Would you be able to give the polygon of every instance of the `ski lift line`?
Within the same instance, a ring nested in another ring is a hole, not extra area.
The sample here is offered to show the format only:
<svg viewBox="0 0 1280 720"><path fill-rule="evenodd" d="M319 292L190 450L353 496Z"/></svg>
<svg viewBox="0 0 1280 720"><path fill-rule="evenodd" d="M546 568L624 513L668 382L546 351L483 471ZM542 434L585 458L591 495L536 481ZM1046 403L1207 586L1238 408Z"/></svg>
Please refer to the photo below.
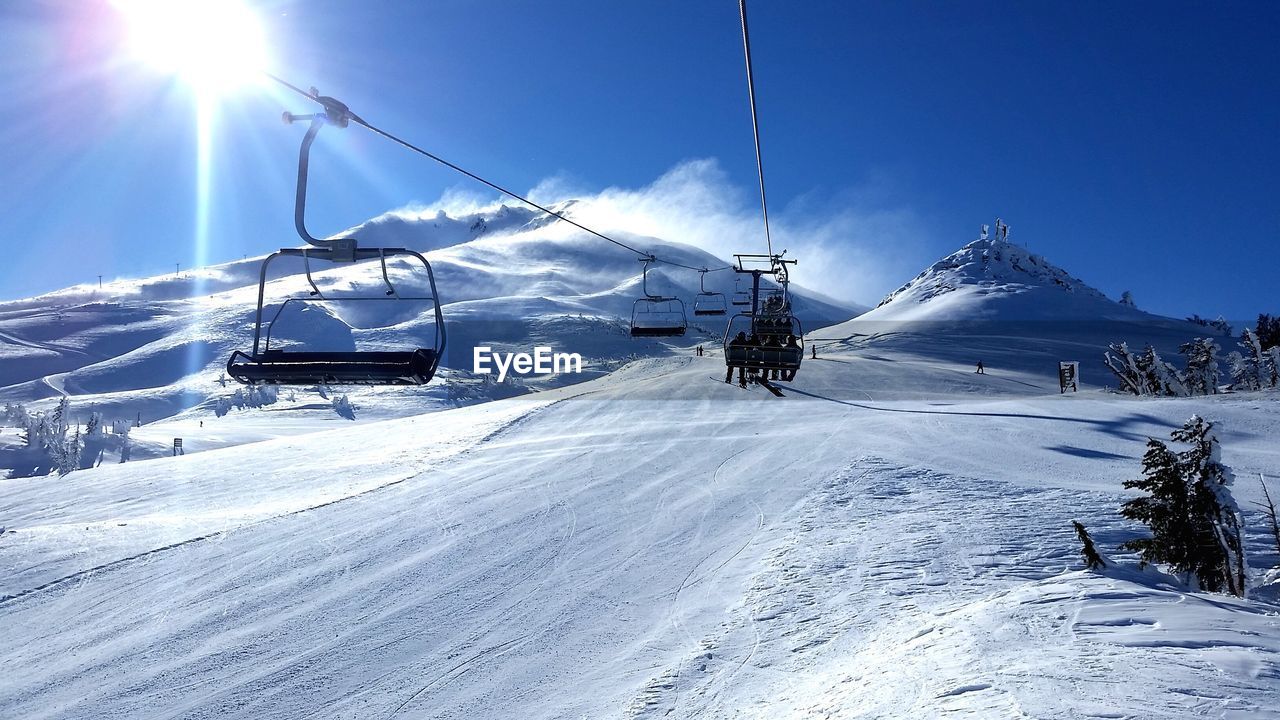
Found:
<svg viewBox="0 0 1280 720"><path fill-rule="evenodd" d="M769 222L768 217L763 166L758 119L755 96L754 83L748 27L746 4L746 0L739 0L741 23L743 36L746 73L748 87L760 189L760 194L768 254L773 255Z"/></svg>
<svg viewBox="0 0 1280 720"><path fill-rule="evenodd" d="M368 122L350 110L346 105L328 97L322 97L304 90L269 72L264 72L265 76L291 91L320 104L328 114L333 113L329 120L340 127L345 127L348 121L353 122L382 137L453 170L484 185L590 234L652 261L697 272L706 270L665 259L639 249L594 230L548 208L465 169L437 155L415 145ZM724 266L714 271L729 269L733 266Z"/></svg>

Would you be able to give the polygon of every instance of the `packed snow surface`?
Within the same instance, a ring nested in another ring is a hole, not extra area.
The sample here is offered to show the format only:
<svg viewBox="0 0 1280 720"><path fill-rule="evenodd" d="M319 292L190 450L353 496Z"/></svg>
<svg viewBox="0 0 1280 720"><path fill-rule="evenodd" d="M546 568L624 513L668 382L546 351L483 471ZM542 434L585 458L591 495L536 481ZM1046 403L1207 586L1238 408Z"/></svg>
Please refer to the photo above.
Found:
<svg viewBox="0 0 1280 720"><path fill-rule="evenodd" d="M1080 571L1070 519L1083 520L1107 550L1136 532L1115 513L1148 435L1161 436L1194 411L1220 419L1226 458L1242 479L1279 467L1280 399L1276 394L1143 402L1097 392L1062 395L1027 389L1025 372L972 377L968 370L847 353L808 361L785 399L723 383L717 357L639 361L606 378L533 396L170 458L5 483L0 512L8 529L0 538L1 714L8 717L872 717L930 717L959 712L982 717L1274 717L1280 694L1280 616L1264 602L1182 592L1158 573ZM916 382L921 399L899 400L886 364ZM1250 538L1256 570L1274 560L1260 534ZM969 392L969 382L989 385L990 394ZM1259 494L1242 481L1242 499Z"/></svg>

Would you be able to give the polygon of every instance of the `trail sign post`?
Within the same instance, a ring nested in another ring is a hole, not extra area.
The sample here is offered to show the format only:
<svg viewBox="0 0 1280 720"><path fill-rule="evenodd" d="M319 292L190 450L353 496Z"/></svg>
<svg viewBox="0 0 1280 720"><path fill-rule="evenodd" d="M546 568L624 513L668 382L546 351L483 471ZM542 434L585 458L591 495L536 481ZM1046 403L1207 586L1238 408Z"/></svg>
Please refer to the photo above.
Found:
<svg viewBox="0 0 1280 720"><path fill-rule="evenodd" d="M1060 362L1058 371L1060 386L1060 394L1065 393L1069 387L1072 392L1078 392L1078 382L1077 384L1079 363L1077 362Z"/></svg>
<svg viewBox="0 0 1280 720"><path fill-rule="evenodd" d="M173 443L173 456L181 455L185 455L185 452L183 448L183 438L174 438Z"/></svg>

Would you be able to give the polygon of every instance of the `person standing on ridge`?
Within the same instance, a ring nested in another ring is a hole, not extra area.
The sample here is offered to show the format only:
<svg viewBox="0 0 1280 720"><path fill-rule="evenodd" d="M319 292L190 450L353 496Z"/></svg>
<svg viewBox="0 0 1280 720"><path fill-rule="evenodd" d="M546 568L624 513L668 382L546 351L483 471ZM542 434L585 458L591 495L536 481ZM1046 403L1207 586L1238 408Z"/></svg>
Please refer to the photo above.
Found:
<svg viewBox="0 0 1280 720"><path fill-rule="evenodd" d="M977 363L976 374L985 374L984 365L980 359Z"/></svg>

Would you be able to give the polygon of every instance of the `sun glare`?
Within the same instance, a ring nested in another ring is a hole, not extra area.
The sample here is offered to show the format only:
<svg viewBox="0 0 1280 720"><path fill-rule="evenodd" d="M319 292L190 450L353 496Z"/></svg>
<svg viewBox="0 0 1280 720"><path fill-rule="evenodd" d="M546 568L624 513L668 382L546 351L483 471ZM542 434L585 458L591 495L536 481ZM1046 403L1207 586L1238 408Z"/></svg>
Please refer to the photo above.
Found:
<svg viewBox="0 0 1280 720"><path fill-rule="evenodd" d="M115 0L114 5L127 19L129 50L138 60L160 71L174 74L202 95L222 94L241 85L259 80L265 67L265 42L258 18L248 7L234 0Z"/></svg>

